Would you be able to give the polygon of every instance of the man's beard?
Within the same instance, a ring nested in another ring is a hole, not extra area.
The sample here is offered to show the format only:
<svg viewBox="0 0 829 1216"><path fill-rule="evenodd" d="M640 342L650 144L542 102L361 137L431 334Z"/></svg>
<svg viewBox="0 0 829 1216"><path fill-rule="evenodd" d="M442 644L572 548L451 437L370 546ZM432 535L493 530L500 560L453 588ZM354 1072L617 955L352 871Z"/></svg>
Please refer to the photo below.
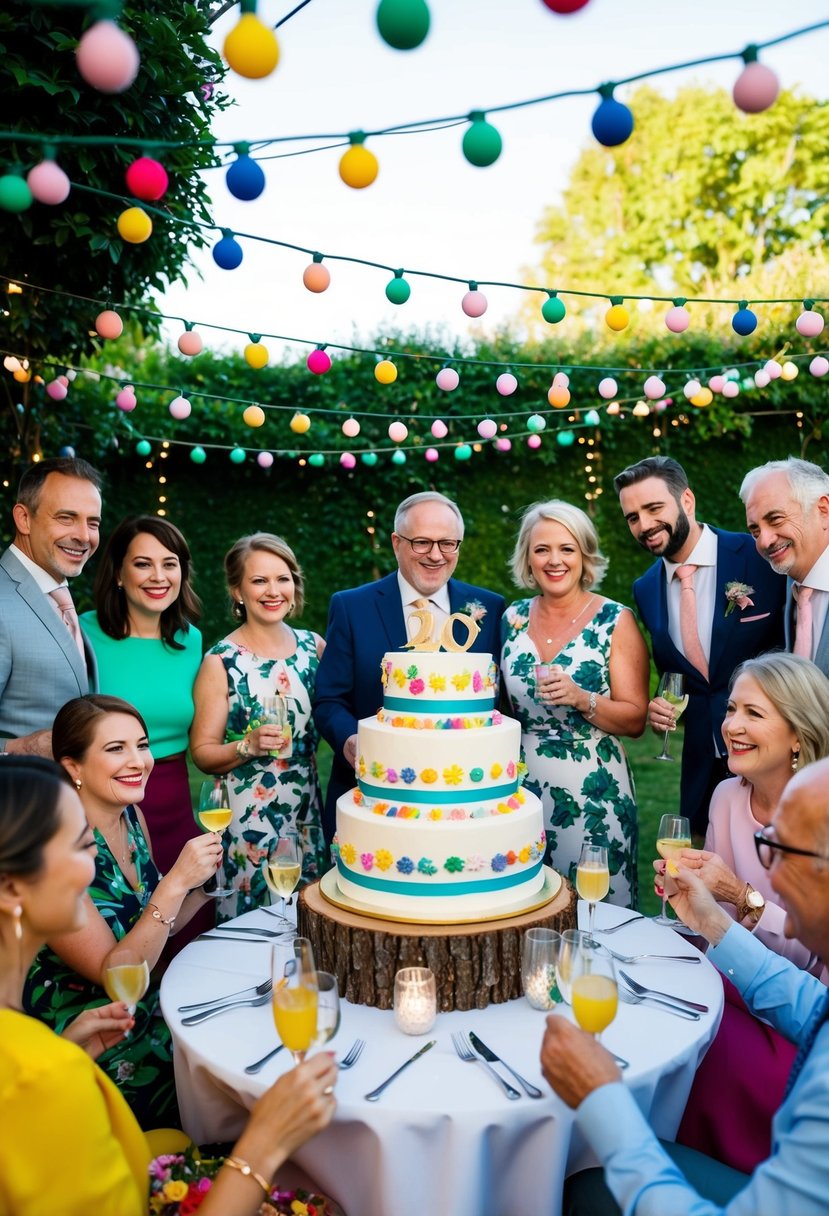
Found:
<svg viewBox="0 0 829 1216"><path fill-rule="evenodd" d="M670 559L684 546L690 534L690 520L682 508L678 504L678 516L674 525L664 524L661 530L667 534L667 539L664 550L659 556ZM642 547L651 552L647 543L647 539L643 536L639 542Z"/></svg>

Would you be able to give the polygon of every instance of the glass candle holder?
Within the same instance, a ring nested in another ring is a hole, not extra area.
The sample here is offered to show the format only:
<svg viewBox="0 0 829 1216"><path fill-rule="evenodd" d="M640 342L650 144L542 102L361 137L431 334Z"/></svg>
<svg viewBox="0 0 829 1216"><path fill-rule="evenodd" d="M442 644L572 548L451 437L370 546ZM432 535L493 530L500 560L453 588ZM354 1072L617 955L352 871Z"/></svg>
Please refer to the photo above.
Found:
<svg viewBox="0 0 829 1216"><path fill-rule="evenodd" d="M544 928L531 928L525 932L522 947L522 982L524 994L533 1008L548 1011L560 1004L561 998L556 981L556 970L560 941L560 936L556 931Z"/></svg>
<svg viewBox="0 0 829 1216"><path fill-rule="evenodd" d="M394 1013L396 1025L403 1033L415 1035L425 1034L433 1027L436 1017L436 984L434 974L427 968L412 967L402 969L396 973L394 984Z"/></svg>

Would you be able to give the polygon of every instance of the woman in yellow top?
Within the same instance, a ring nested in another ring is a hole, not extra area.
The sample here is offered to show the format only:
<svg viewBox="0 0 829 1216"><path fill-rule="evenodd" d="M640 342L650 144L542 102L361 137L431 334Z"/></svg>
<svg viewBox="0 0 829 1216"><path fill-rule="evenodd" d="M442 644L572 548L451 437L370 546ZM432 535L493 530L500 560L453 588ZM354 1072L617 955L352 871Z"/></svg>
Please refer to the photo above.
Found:
<svg viewBox="0 0 829 1216"><path fill-rule="evenodd" d="M35 955L48 937L82 928L89 908L84 895L94 873L95 841L69 777L58 765L36 757L7 757L0 766L0 1099L4 1128L0 1141L0 1213L12 1216L87 1216L145 1216L148 1206L150 1153L146 1139L118 1090L90 1059L120 1040L133 1023L125 1004L107 1004L82 1014L60 1037L21 1012L22 982ZM233 1153L237 1168L222 1168L200 1208L201 1216L247 1216L258 1211L264 1195L256 1174L268 1179L298 1146L326 1125L333 1114L336 1068L330 1055L321 1053L281 1078L258 1102ZM238 1169L239 1163L250 1165L248 1173Z"/></svg>

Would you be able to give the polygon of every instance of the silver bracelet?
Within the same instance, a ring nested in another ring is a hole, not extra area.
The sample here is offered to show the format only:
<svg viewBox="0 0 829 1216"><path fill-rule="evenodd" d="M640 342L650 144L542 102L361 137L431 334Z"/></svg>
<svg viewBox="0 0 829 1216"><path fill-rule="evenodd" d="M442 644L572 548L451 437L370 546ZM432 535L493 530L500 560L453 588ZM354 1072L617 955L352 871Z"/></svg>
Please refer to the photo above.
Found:
<svg viewBox="0 0 829 1216"><path fill-rule="evenodd" d="M586 720L591 721L595 716L597 708L597 694L591 690L588 694L588 709L584 716Z"/></svg>

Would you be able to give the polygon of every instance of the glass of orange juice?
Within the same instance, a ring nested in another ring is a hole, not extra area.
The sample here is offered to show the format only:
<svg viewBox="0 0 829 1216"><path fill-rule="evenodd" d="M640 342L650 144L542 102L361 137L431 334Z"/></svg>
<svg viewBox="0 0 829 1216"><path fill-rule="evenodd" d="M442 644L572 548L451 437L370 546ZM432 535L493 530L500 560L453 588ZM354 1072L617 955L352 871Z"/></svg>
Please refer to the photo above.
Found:
<svg viewBox="0 0 829 1216"><path fill-rule="evenodd" d="M594 844L588 838L583 843L576 871L576 886L579 897L589 903L589 921L588 936L593 941L595 905L607 895L609 888L609 875L608 854L606 846Z"/></svg>
<svg viewBox="0 0 829 1216"><path fill-rule="evenodd" d="M318 1004L318 980L311 943L306 938L295 938L293 944L294 957L284 963L284 953L275 947L272 958L273 996L272 1003L275 1026L282 1043L291 1051L297 1063L301 1063L317 1038Z"/></svg>
<svg viewBox="0 0 829 1216"><path fill-rule="evenodd" d="M574 1017L579 1026L599 1039L602 1031L615 1019L618 1005L618 993L614 962L611 956L592 941L583 939L573 954L571 968L571 1001Z"/></svg>

